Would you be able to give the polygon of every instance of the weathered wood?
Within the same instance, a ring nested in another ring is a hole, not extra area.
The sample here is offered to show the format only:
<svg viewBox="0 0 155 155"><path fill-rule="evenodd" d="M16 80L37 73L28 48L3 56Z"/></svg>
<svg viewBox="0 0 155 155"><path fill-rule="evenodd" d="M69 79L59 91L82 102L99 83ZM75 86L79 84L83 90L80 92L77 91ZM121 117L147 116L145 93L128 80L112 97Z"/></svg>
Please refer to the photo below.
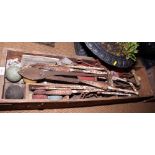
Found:
<svg viewBox="0 0 155 155"><path fill-rule="evenodd" d="M53 101L53 102L47 99L38 99L20 100L8 100L0 99L0 110L11 110L15 109L17 110L30 109L28 110L37 109L47 109L64 108L82 107L105 105L110 105L114 104L114 100L108 99L104 99L104 100L100 98L101 99L91 99L93 100L85 99L73 100L67 101L69 100ZM150 98L151 97L146 97L136 98L132 97L127 99L123 98L116 98L115 100L115 104L119 104L135 102L141 102Z"/></svg>
<svg viewBox="0 0 155 155"><path fill-rule="evenodd" d="M37 42L37 43L49 46L54 47L55 45L55 43L53 42Z"/></svg>
<svg viewBox="0 0 155 155"><path fill-rule="evenodd" d="M27 86L26 90L26 94L25 99L18 100L14 100L0 99L0 109L4 106L10 105L15 108L15 106L17 110L21 105L21 109L35 109L40 108L44 109L45 108L69 107L88 106L98 105L109 104L116 104L118 103L142 101L151 97L152 96L152 92L150 87L149 84L146 73L143 73L146 71L142 68L143 69L138 68L136 71L138 75L144 75L142 78L142 84L143 82L145 86L142 87L142 90L140 90L140 96L138 97L122 97L116 98L118 97L112 98L108 98L88 99L84 99L72 100L52 101L46 99L42 100L32 100L31 97L28 96L28 92L27 92L29 88ZM31 53L25 52L21 50L11 49L7 49L6 51L10 52L9 53L8 57L9 59L13 57L15 58L16 56L20 58L20 61L23 54L30 54L37 55L42 56L40 55L47 56L53 56L53 54L44 54L41 52L36 52L36 51ZM5 66L6 62L6 55L1 56L0 61L3 66ZM71 57L74 59L76 58L81 59L85 59L89 61L94 61L94 59L85 57ZM2 88L0 85L1 91L1 95L2 97L4 81L4 75L2 80L1 81ZM3 54L7 54L4 52L5 50L3 50ZM55 55L58 57L58 56L56 53Z"/></svg>
<svg viewBox="0 0 155 155"><path fill-rule="evenodd" d="M63 54L71 56L74 56L75 54L74 48L74 44L71 42L57 42L55 43L55 47L51 47L46 45L34 43L32 42L0 42L0 49L4 48L5 47L9 48L20 49L19 52L29 51L29 53L32 53L32 51L35 51L46 54Z"/></svg>
<svg viewBox="0 0 155 155"><path fill-rule="evenodd" d="M25 55L25 53L22 57L21 61L21 65L24 66L25 66L38 63L44 63L45 64L54 63L54 64L58 61L60 60L57 58L51 58L43 56L39 56L29 55Z"/></svg>
<svg viewBox="0 0 155 155"><path fill-rule="evenodd" d="M2 98L3 92L4 80L5 72L6 60L7 54L7 50L5 49L1 51L0 52L0 98Z"/></svg>

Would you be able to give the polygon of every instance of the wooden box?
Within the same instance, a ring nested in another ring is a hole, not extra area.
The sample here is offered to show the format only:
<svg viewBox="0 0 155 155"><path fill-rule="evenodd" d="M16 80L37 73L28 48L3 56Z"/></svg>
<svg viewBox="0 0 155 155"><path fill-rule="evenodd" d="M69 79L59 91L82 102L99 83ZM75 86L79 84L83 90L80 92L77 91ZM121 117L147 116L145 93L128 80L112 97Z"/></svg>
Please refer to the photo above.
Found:
<svg viewBox="0 0 155 155"><path fill-rule="evenodd" d="M39 109L56 108L77 107L92 106L99 105L114 104L125 103L143 101L152 97L153 93L150 86L146 72L144 67L140 65L135 67L136 73L138 75L141 77L141 86L139 92L139 96L127 97L107 97L109 98L104 97L95 99L84 99L72 100L74 99L66 100L53 101L46 99L33 99L29 98L26 94L28 90L29 85L25 86L24 84L25 95L24 99L6 99L5 100L4 95L6 88L9 83L6 79L5 77L5 73L6 63L8 59L17 58L20 60L23 54L35 55L40 56L53 57L57 58L63 57L63 55L59 56L56 53L55 55L51 54L46 54L46 55L40 52L35 51L35 52L28 53L30 52L21 51L16 49L10 49L12 48L6 49L5 47L2 52L0 59L0 110L10 110L17 109L15 110L24 109ZM71 59L76 59L81 60L83 59L87 61L91 61L93 63L96 61L92 58L75 56L77 57L68 57Z"/></svg>

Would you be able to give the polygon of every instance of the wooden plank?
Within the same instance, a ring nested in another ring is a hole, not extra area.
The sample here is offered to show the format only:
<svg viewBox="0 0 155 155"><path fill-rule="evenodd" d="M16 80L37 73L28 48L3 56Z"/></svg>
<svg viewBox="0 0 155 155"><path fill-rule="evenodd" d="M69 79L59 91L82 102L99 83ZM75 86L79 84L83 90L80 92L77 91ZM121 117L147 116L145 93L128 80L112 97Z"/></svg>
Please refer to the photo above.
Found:
<svg viewBox="0 0 155 155"><path fill-rule="evenodd" d="M0 110L6 110L4 111L0 111L2 113L36 113L130 113L142 113L155 112L155 109L154 102L145 103L143 102L137 102L136 104L134 103L119 104L111 105L106 105L98 106L86 107L70 108L52 109L36 110L19 110L19 107L18 110L14 107L12 109L12 106L8 104L9 105L4 105L4 106L0 108ZM7 110L12 110L10 111L5 111Z"/></svg>
<svg viewBox="0 0 155 155"><path fill-rule="evenodd" d="M145 100L150 99L147 97L143 97L141 98L129 98L128 100L121 98L113 100L104 100L100 99L96 100L87 100L89 99L83 100L72 100L68 101L64 100L58 101L52 101L45 99L33 99L33 102L31 98L31 100L11 100L13 99L7 100L1 99L0 102L0 111L3 110L14 110L12 109L21 110L26 110L45 109L51 109L66 108L85 107L98 106L105 105L118 104L122 104L136 102L142 102ZM7 109L8 108L10 109Z"/></svg>
<svg viewBox="0 0 155 155"><path fill-rule="evenodd" d="M71 55L63 53L51 52L52 53L49 52L35 51L34 50L30 52L30 51L23 50L18 48L5 48L6 51L16 52L20 54L20 56L22 52L23 54L27 54L31 55L29 54L36 55L48 56L61 57L68 57L68 58L81 60L84 59L90 61L95 61L96 63L96 60L92 57L83 56Z"/></svg>
<svg viewBox="0 0 155 155"><path fill-rule="evenodd" d="M53 42L37 42L37 43L45 45L52 47L55 47L55 43Z"/></svg>
<svg viewBox="0 0 155 155"><path fill-rule="evenodd" d="M71 42L57 42L55 43L55 47L51 47L46 45L38 44L34 42L0 42L0 48L5 48L3 47L12 48L21 49L21 51L29 51L29 53L32 53L32 51L40 51L43 55L43 53L46 54L63 54L72 56L75 55L74 46L75 45Z"/></svg>
<svg viewBox="0 0 155 155"><path fill-rule="evenodd" d="M153 92L155 96L155 66L152 67L147 70L147 73L149 74L147 74L150 81L151 87L153 91Z"/></svg>
<svg viewBox="0 0 155 155"><path fill-rule="evenodd" d="M136 74L141 78L141 84L139 92L141 96L153 96L153 91L150 84L147 73L145 69L146 68L140 68L136 70Z"/></svg>
<svg viewBox="0 0 155 155"><path fill-rule="evenodd" d="M59 59L57 58L52 58L43 56L39 56L35 55L36 56L32 55L29 55L23 54L21 62L21 66L25 66L38 63L42 63L47 64L51 63L56 64L57 61L58 63Z"/></svg>
<svg viewBox="0 0 155 155"><path fill-rule="evenodd" d="M7 54L7 50L6 49L2 49L4 50L0 51L0 56L1 54L0 61L0 98L2 98L3 92L4 81L5 71L6 60Z"/></svg>

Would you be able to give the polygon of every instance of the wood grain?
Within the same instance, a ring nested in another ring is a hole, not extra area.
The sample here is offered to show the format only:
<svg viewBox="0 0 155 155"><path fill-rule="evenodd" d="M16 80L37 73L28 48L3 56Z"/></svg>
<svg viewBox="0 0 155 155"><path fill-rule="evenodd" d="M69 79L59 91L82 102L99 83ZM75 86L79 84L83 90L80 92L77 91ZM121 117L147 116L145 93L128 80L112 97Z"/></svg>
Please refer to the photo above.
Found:
<svg viewBox="0 0 155 155"><path fill-rule="evenodd" d="M55 43L55 47L51 47L49 46L36 43L30 42L0 42L0 51L4 48L13 48L20 49L22 51L26 51L30 53L33 51L37 51L46 54L65 54L71 56L75 56L74 44L71 42L57 42Z"/></svg>
<svg viewBox="0 0 155 155"><path fill-rule="evenodd" d="M1 55L0 60L0 67L5 67L6 63L7 51L8 50L2 50L0 54ZM2 98L3 93L4 79L4 75L0 75L0 98Z"/></svg>
<svg viewBox="0 0 155 155"><path fill-rule="evenodd" d="M85 112L108 112L155 112L155 106L154 101L150 103L129 103L113 105L106 105L100 106L86 107L72 108L58 109L54 109L36 110L21 110L3 111L6 112L13 112L17 113L22 112L29 112L27 113L34 112L41 112L45 113L50 112ZM53 47L49 47L47 46L34 43L26 42L0 42L0 60L1 58L1 53L3 48L16 48L20 49L24 51L28 51L30 52L35 50L40 52L45 53L65 54L74 56L75 54L74 47L73 43L64 43L66 42L60 43L56 43L54 49ZM0 84L0 88L2 87ZM1 112L2 114L2 111Z"/></svg>

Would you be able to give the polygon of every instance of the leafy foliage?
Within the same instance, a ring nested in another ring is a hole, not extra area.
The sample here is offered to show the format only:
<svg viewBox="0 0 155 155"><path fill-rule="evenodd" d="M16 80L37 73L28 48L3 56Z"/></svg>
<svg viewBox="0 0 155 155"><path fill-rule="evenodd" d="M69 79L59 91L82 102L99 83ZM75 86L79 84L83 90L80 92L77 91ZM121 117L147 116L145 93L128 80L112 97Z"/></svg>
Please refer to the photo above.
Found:
<svg viewBox="0 0 155 155"><path fill-rule="evenodd" d="M122 50L124 54L126 57L126 59L133 59L131 60L136 61L136 55L138 52L137 47L138 49L138 45L139 46L137 42L122 42L118 43L122 46Z"/></svg>

